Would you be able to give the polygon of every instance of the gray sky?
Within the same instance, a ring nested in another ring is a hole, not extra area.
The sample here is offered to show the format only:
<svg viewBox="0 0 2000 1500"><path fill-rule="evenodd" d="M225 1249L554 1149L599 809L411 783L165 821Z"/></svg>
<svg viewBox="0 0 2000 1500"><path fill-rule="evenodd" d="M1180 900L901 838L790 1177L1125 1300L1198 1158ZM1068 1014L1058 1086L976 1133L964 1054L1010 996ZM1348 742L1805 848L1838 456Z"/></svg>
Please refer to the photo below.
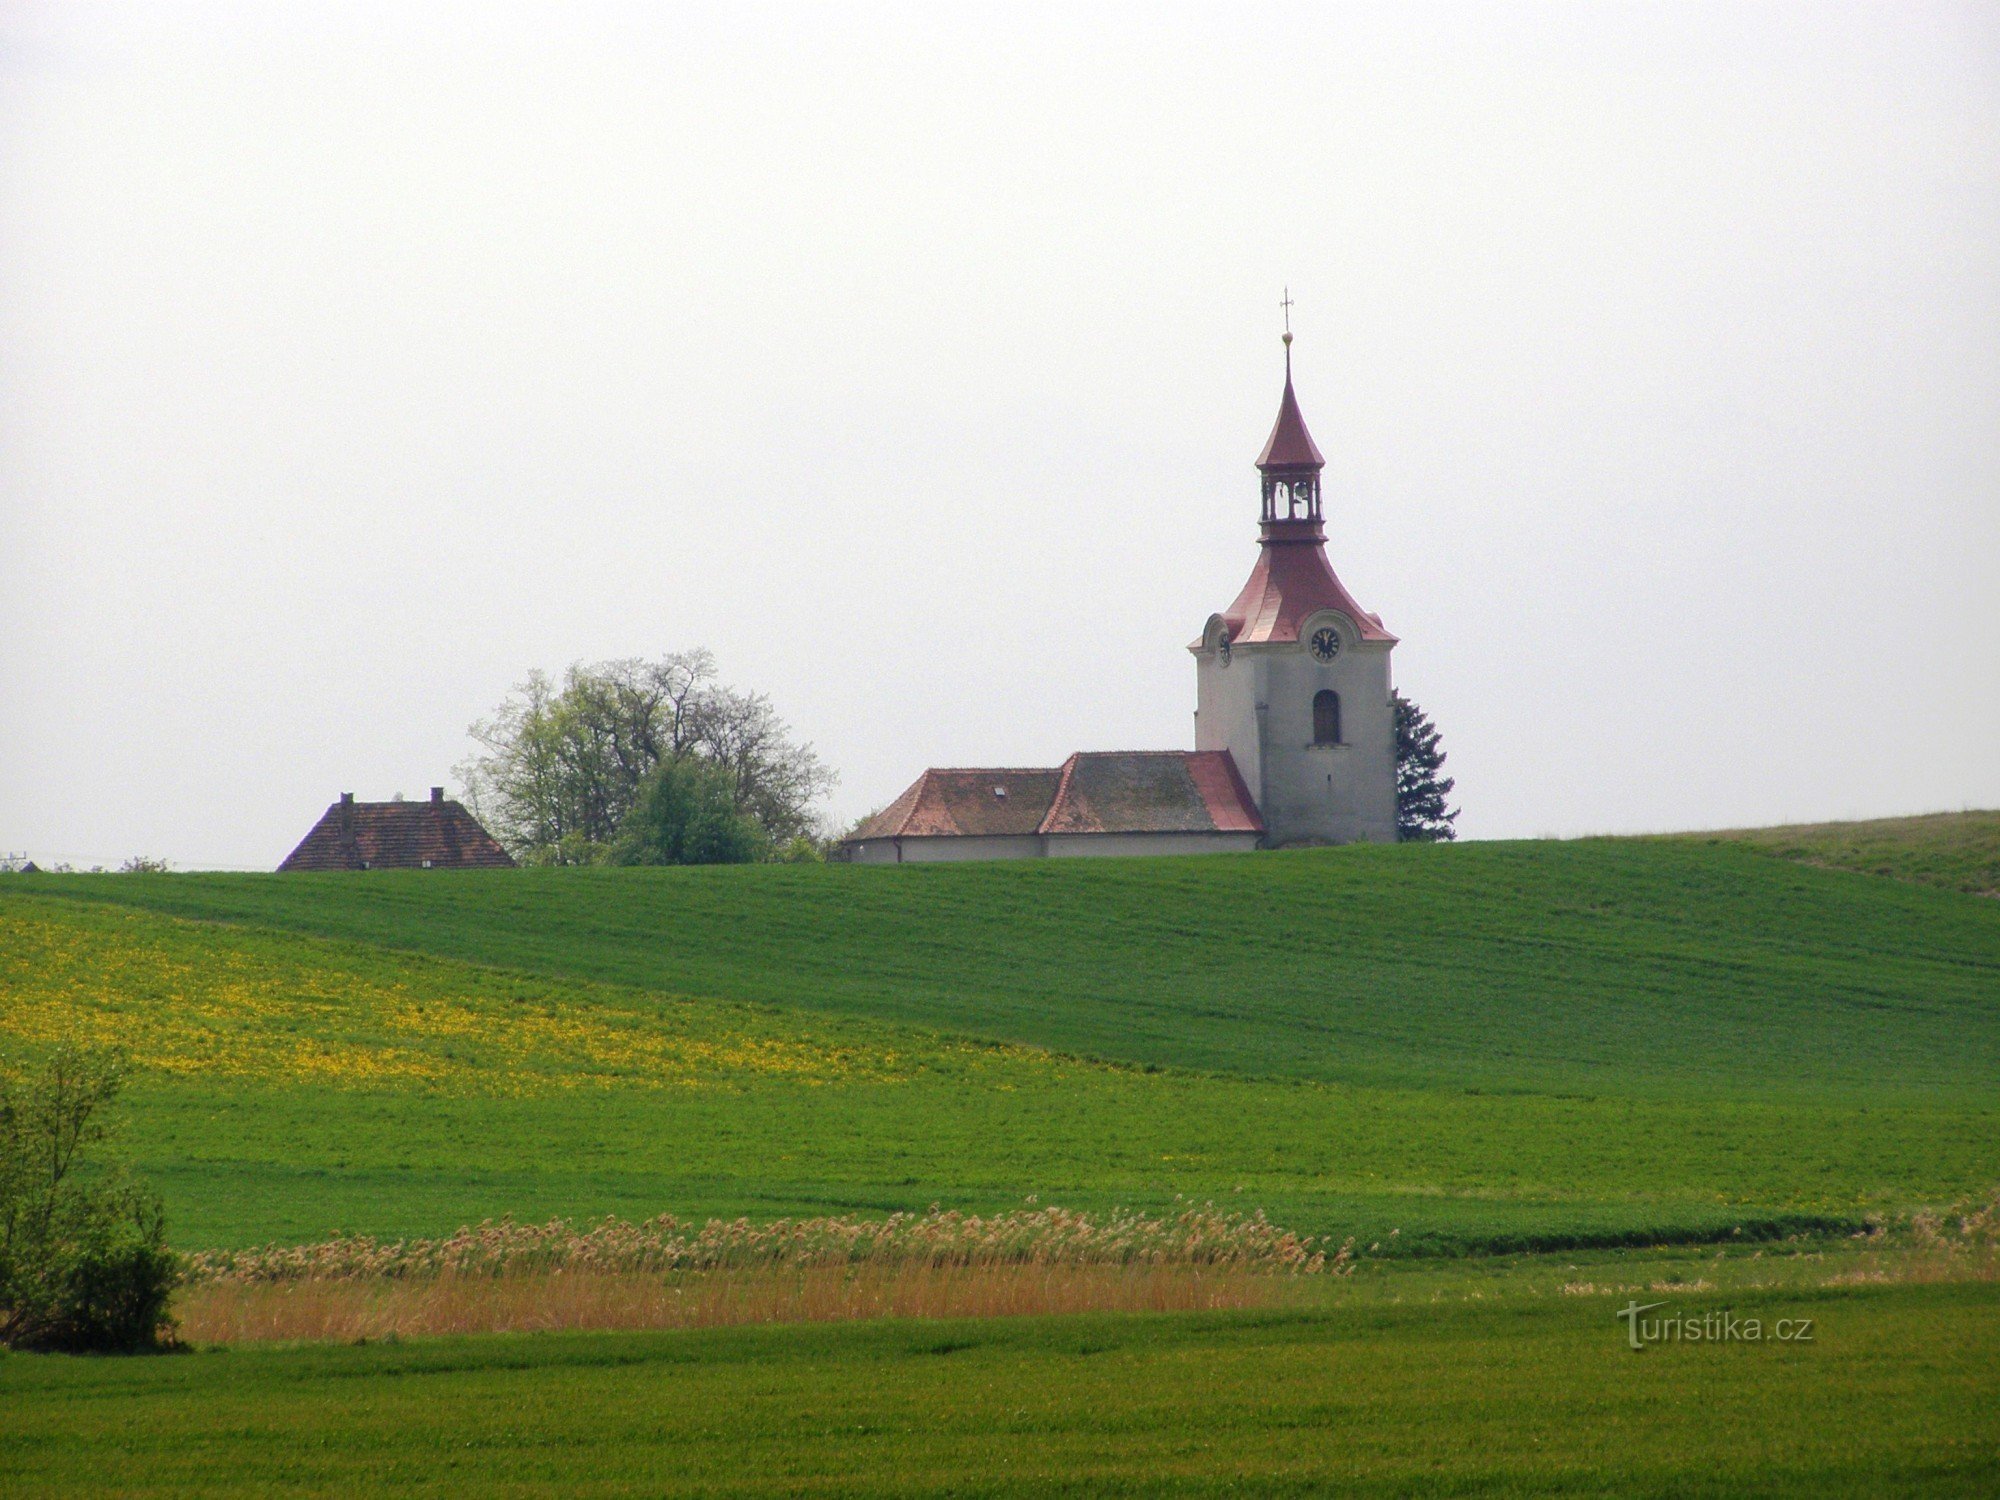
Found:
<svg viewBox="0 0 2000 1500"><path fill-rule="evenodd" d="M1183 648L1253 565L1257 454L1279 397L1278 292L1292 287L1301 401L1326 455L1331 556L1350 589L1401 636L1396 678L1442 725L1470 837L1679 828L2000 805L2000 12L1989 6L756 8L167 6L0 7L0 848L89 864L147 851L183 866L273 866L339 791L420 796L470 750L465 730L531 668L708 645L734 683L762 689L843 775L832 809L844 820L889 799L928 764L1052 764L1072 750L1191 745L1194 671Z"/></svg>

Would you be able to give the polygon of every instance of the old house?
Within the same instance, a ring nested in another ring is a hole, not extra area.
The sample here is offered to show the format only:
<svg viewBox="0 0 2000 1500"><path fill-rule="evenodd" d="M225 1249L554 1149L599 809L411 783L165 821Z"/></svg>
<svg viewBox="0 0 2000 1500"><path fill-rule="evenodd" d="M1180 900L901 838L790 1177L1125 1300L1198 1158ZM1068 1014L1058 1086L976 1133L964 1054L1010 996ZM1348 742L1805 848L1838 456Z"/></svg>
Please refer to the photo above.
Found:
<svg viewBox="0 0 2000 1500"><path fill-rule="evenodd" d="M512 868L516 862L459 801L445 799L443 787L432 787L428 802L356 802L352 793L344 793L282 863L279 872L387 869L427 869Z"/></svg>

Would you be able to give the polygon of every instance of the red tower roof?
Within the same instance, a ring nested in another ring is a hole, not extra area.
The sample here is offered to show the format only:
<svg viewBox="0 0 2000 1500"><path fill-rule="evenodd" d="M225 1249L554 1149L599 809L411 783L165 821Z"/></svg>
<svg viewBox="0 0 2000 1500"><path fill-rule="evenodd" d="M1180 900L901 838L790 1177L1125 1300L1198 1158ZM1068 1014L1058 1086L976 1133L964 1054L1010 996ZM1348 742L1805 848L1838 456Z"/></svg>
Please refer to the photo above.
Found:
<svg viewBox="0 0 2000 1500"><path fill-rule="evenodd" d="M1335 610L1351 619L1362 641L1392 643L1396 640L1377 615L1364 611L1339 580L1325 554L1319 473L1325 462L1307 429L1292 384L1289 332L1286 336L1286 380L1278 417L1256 466L1264 473L1265 509L1260 531L1261 551L1253 572L1222 618L1232 644L1296 643L1305 620L1321 610Z"/></svg>
<svg viewBox="0 0 2000 1500"><path fill-rule="evenodd" d="M1223 616L1231 644L1297 642L1302 622L1323 608L1339 611L1353 621L1363 641L1395 642L1396 638L1374 613L1365 612L1340 581L1325 554L1323 523L1309 520L1278 520L1263 523L1261 553L1249 579Z"/></svg>
<svg viewBox="0 0 2000 1500"><path fill-rule="evenodd" d="M1324 467L1324 460L1306 426L1294 391L1291 373L1289 335L1286 337L1286 378L1279 412L1271 433L1257 461L1259 469L1319 469Z"/></svg>

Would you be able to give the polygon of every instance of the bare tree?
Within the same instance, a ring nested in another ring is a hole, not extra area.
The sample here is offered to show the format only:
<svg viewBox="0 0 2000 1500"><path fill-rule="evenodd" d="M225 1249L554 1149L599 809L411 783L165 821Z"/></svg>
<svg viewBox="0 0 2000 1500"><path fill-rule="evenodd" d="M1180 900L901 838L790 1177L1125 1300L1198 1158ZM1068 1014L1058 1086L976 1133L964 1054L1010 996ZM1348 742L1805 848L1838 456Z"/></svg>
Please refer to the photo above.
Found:
<svg viewBox="0 0 2000 1500"><path fill-rule="evenodd" d="M737 808L759 822L775 845L783 845L800 836L815 836L820 821L812 806L833 786L835 778L809 746L794 744L766 695L720 688L706 695L696 711L694 746L703 757L728 772L733 782Z"/></svg>

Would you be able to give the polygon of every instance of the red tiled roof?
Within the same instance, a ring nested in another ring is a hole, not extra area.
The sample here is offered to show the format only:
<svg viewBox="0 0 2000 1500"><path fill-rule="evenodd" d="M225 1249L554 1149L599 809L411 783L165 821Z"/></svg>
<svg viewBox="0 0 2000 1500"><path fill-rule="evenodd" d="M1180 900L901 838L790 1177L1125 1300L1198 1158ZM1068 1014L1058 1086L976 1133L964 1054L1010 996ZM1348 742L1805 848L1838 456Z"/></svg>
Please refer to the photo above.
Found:
<svg viewBox="0 0 2000 1500"><path fill-rule="evenodd" d="M1262 832L1262 820L1229 752L1225 751L1086 752L1071 756L1060 769L931 769L885 809L849 835L848 843L899 837L1159 832Z"/></svg>
<svg viewBox="0 0 2000 1500"><path fill-rule="evenodd" d="M1258 808L1230 752L1214 752L1194 752L1187 757L1187 768L1208 809L1217 831L1251 831L1262 833L1264 828Z"/></svg>
<svg viewBox="0 0 2000 1500"><path fill-rule="evenodd" d="M414 868L512 868L516 863L459 802L443 800L440 788L427 803L402 801L358 803L345 796L334 804L278 868L281 872Z"/></svg>
<svg viewBox="0 0 2000 1500"><path fill-rule="evenodd" d="M1364 611L1334 573L1324 549L1324 528L1316 519L1265 521L1259 559L1238 597L1222 615L1232 644L1296 642L1302 622L1321 609L1334 609L1348 616L1355 624L1363 641L1394 643L1397 639L1375 614Z"/></svg>

